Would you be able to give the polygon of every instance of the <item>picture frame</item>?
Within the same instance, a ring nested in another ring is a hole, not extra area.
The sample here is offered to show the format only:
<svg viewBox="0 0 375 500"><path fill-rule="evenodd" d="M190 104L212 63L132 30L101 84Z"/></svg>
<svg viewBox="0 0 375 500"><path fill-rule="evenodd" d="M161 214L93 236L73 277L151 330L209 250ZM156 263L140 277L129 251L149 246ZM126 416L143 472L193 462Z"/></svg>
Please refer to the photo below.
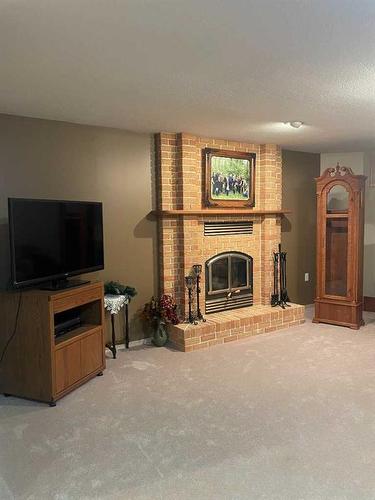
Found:
<svg viewBox="0 0 375 500"><path fill-rule="evenodd" d="M250 208L255 206L255 173L256 153L240 152L210 148L203 149L204 179L204 205L209 208Z"/></svg>

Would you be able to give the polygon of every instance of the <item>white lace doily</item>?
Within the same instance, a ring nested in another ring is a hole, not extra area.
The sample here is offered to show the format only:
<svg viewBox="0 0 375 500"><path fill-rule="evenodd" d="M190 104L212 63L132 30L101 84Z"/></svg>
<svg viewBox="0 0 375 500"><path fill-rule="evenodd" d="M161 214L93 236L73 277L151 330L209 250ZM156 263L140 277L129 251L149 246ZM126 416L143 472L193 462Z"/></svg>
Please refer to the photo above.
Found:
<svg viewBox="0 0 375 500"><path fill-rule="evenodd" d="M108 294L104 295L104 305L105 309L109 311L112 314L118 314L123 307L130 302L129 297L126 295L117 295Z"/></svg>

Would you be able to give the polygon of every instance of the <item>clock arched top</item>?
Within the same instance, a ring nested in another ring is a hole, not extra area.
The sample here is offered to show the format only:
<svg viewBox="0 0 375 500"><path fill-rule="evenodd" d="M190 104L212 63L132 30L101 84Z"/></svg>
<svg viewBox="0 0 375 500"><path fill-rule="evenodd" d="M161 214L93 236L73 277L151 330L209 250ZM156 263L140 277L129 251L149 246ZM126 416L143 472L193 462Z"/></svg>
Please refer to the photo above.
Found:
<svg viewBox="0 0 375 500"><path fill-rule="evenodd" d="M332 186L339 184L345 186L347 185L351 187L347 191L360 191L364 189L365 181L367 176L361 175L355 175L351 168L339 165L339 162L335 167L331 167L326 169L320 177L316 178L317 186L317 193L318 195L322 194L323 189L327 190L328 186L332 184Z"/></svg>

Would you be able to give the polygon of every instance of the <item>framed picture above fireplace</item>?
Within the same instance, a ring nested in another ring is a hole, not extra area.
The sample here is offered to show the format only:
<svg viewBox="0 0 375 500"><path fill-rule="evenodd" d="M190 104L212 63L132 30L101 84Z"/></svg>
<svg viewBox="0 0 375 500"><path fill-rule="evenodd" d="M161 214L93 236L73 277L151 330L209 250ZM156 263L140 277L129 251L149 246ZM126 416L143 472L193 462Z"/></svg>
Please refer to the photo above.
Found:
<svg viewBox="0 0 375 500"><path fill-rule="evenodd" d="M255 206L255 171L256 153L239 152L208 148L203 149L203 164L205 172L204 202L205 206L213 208L221 207L226 208L248 208Z"/></svg>

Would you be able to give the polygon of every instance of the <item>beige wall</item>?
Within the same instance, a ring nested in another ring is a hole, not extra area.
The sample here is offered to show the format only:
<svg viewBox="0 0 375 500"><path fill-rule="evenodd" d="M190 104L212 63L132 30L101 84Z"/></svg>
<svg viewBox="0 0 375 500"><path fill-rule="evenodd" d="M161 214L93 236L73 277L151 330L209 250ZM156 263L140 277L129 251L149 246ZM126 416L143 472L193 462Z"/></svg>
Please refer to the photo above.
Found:
<svg viewBox="0 0 375 500"><path fill-rule="evenodd" d="M282 154L282 179L283 191L282 196L283 208L293 211L282 220L282 233L281 240L283 250L287 252L287 287L290 298L294 303L309 304L313 302L315 295L316 273L316 199L314 178L320 175L320 159L318 154L299 152L284 150ZM305 283L305 273L309 273L309 281Z"/></svg>
<svg viewBox="0 0 375 500"><path fill-rule="evenodd" d="M90 275L90 279L117 279L137 288L138 295L131 305L131 340L142 338L145 334L135 314L154 292L157 281L156 253L156 223L147 217L153 204L152 184L153 180L152 137L146 134L136 134L113 129L78 125L61 122L0 115L0 284L4 287L9 277L9 259L7 225L7 197L25 197L88 200L102 201L104 206L105 258L105 271ZM313 178L319 174L319 155L283 151L283 206L294 211L283 224L282 244L288 255L288 287L291 298L294 302L307 303L313 300L315 281L315 188ZM310 282L304 283L304 272L310 272Z"/></svg>
<svg viewBox="0 0 375 500"><path fill-rule="evenodd" d="M346 152L342 153L338 152L339 153L322 153L320 156L320 169L322 174L327 168L336 166L338 162L342 166L350 167L356 175L360 175L364 173L364 152Z"/></svg>
<svg viewBox="0 0 375 500"><path fill-rule="evenodd" d="M155 275L154 250L156 243L156 224L146 218L152 208L151 137L146 134L136 134L113 129L77 125L60 122L0 115L0 279L3 287L9 277L9 260L7 226L7 197L24 197L102 201L104 213L105 271L89 275L91 279L116 279L136 287L138 295L130 307L132 317L131 340L142 338L144 334L138 321L134 321L133 315L154 292Z"/></svg>

